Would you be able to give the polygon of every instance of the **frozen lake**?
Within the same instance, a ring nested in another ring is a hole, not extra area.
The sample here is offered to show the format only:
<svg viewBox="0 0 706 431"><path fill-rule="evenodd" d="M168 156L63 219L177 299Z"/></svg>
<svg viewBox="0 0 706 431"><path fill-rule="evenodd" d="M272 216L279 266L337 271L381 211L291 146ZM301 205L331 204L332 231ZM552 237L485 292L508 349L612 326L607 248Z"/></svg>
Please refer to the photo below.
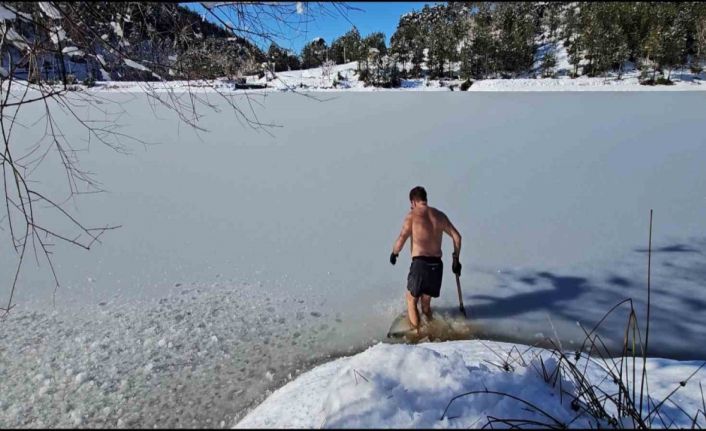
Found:
<svg viewBox="0 0 706 431"><path fill-rule="evenodd" d="M148 313L165 319L189 309L191 299L206 311L218 303L220 318L199 316L199 321L217 325L217 339L238 340L244 327L258 328L248 341L225 349L227 360L215 354L195 361L207 372L217 365L243 370L233 385L250 386L272 370L279 372L344 351L354 350L383 338L394 315L402 310L409 256L407 250L393 268L387 259L408 207L407 193L415 185L426 186L430 204L446 212L463 236L462 281L465 305L488 338L533 343L556 332L569 349L582 337L577 321L590 328L610 307L626 297L634 298L640 319L645 319L649 210L654 208L650 355L663 357L705 358L706 250L706 93L430 93L314 93L325 102L290 94L257 95L259 120L280 125L267 133L243 127L219 96L207 96L222 108L222 113L205 112L200 124L210 132L196 134L162 107L154 114L142 95L103 94L127 110L121 131L160 145L131 145L132 154L122 156L92 141L89 152L80 155L84 168L95 173L108 193L86 196L67 206L88 225L121 224L121 229L104 234L103 243L88 251L62 246L55 247L55 261L62 285L52 309L52 283L47 265L27 264L18 286L16 315L4 323L2 343L20 347L33 341L12 335L29 321L80 332L72 319L61 318L78 312L89 336L100 337L97 327L134 318L138 336L164 331L140 320ZM234 414L281 381L270 376L233 406L211 411L214 422ZM3 285L9 283L15 260L3 230L0 270ZM443 308L457 305L454 281L448 264L438 305ZM0 358L17 373L31 354L6 349ZM49 193L65 189L55 170L35 174ZM144 361L161 361L178 376L180 361L158 352ZM18 132L28 145L42 136L44 128L36 127ZM70 356L70 348L59 342L34 355L50 357L60 350ZM254 350L266 336L266 350L250 354L247 366L237 354ZM627 314L608 321L620 336ZM200 394L194 412L202 426L204 403ZM63 132L83 140L86 132L72 126ZM175 338L210 337L211 333L195 334L186 329ZM443 245L447 262L453 245L447 237ZM290 341L302 337L310 340L292 346ZM288 320L280 327L274 326L281 315ZM98 360L95 376L105 376ZM5 424L15 424L5 408ZM268 358L267 364L256 363L258 355ZM27 123L39 113L26 112ZM117 420L114 411L104 423ZM129 368L115 373L130 376ZM123 341L131 336L111 334Z"/></svg>

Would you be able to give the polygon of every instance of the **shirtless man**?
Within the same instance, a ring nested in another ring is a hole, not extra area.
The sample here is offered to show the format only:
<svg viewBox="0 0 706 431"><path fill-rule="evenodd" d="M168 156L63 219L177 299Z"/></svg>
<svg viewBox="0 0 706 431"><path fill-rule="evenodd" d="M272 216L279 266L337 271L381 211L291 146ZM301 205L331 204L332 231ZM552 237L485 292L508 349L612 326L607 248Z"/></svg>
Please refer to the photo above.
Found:
<svg viewBox="0 0 706 431"><path fill-rule="evenodd" d="M394 266L398 256L408 237L412 236L411 243L412 261L408 278L406 298L410 323L419 332L419 317L417 305L421 296L422 310L427 318L431 320L431 298L439 297L442 280L443 264L441 258L442 233L446 233L452 237L454 245L452 272L460 276L461 268L459 257L461 246L461 236L444 213L427 205L427 193L423 187L417 186L410 191L409 196L411 205L410 210L404 220L401 232L393 246L390 262Z"/></svg>

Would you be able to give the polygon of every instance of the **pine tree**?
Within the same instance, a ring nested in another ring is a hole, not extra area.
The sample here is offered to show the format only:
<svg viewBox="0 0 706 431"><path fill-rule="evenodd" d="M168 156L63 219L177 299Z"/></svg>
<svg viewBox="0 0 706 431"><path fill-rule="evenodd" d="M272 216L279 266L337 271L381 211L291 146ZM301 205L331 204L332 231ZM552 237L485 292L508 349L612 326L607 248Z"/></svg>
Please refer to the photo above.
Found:
<svg viewBox="0 0 706 431"><path fill-rule="evenodd" d="M686 58L687 38L686 23L688 19L686 10L681 4L665 3L655 4L651 22L651 28L643 45L644 55L652 64L652 82L657 82L656 74L666 68L668 72L665 83L669 83L673 69L685 63Z"/></svg>
<svg viewBox="0 0 706 431"><path fill-rule="evenodd" d="M490 6L487 2L482 2L477 6L477 10L473 13L470 25L470 30L469 43L464 46L461 55L461 71L464 78L471 78L481 79L487 77L496 71L497 59L497 44L493 35L492 24L493 24Z"/></svg>
<svg viewBox="0 0 706 431"><path fill-rule="evenodd" d="M403 68L406 73L406 67L405 63L409 62L412 66L411 70L409 74L413 77L421 77L421 65L424 60L424 52L426 41L422 24L422 18L421 13L416 12L412 12L401 16L397 29L391 40L391 52L398 55L403 64Z"/></svg>
<svg viewBox="0 0 706 431"><path fill-rule="evenodd" d="M287 58L287 66L288 70L300 70L302 67L301 62L298 56L294 54L290 53L288 53Z"/></svg>
<svg viewBox="0 0 706 431"><path fill-rule="evenodd" d="M544 10L543 17L544 24L549 31L549 37L552 39L556 38L561 23L561 19L560 12L563 5L562 3L549 3Z"/></svg>
<svg viewBox="0 0 706 431"><path fill-rule="evenodd" d="M274 43L271 43L267 55L269 64L271 62L274 72L278 72L288 70L288 52Z"/></svg>
<svg viewBox="0 0 706 431"><path fill-rule="evenodd" d="M664 21L664 28L662 48L660 59L661 66L668 69L667 82L670 81L672 70L684 64L686 59L686 51L687 33L686 35L687 10L679 4L670 3L663 4L664 12L662 18Z"/></svg>
<svg viewBox="0 0 706 431"><path fill-rule="evenodd" d="M643 52L646 59L652 66L652 75L651 82L654 83L659 65L660 54L662 50L661 27L655 24L650 30L643 44Z"/></svg>
<svg viewBox="0 0 706 431"><path fill-rule="evenodd" d="M372 48L377 49L380 54L385 56L387 53L387 49L385 41L385 37L384 33L380 32L374 32L365 37L362 41L362 45L365 50Z"/></svg>
<svg viewBox="0 0 706 431"><path fill-rule="evenodd" d="M347 59L346 59L345 55L346 53L344 48L342 38L344 37L339 37L333 41L329 50L329 55L331 60L336 64L341 64L345 63Z"/></svg>
<svg viewBox="0 0 706 431"><path fill-rule="evenodd" d="M598 18L599 3L591 2L587 2L582 5L579 14L579 20L580 44L583 51L584 59L589 62L583 68L583 73L589 76L595 76L597 71L597 63L600 63L600 58L596 58L600 54L596 51L602 39L602 35L597 24Z"/></svg>
<svg viewBox="0 0 706 431"><path fill-rule="evenodd" d="M695 20L694 39L695 51L692 63L692 68L696 73L701 72L702 68L701 63L706 61L706 4L698 4L695 11L694 22Z"/></svg>
<svg viewBox="0 0 706 431"><path fill-rule="evenodd" d="M361 58L360 60L363 64L362 69L370 69L371 59L373 60L373 67L375 68L377 59L387 54L387 48L385 42L385 35L381 32L376 32L370 34L361 40ZM361 68L360 63L358 68Z"/></svg>
<svg viewBox="0 0 706 431"><path fill-rule="evenodd" d="M319 37L308 43L302 48L302 67L305 69L310 68L319 67L327 60L328 54L328 48L324 39Z"/></svg>
<svg viewBox="0 0 706 431"><path fill-rule="evenodd" d="M568 58L569 63L573 66L572 77L578 77L578 70L582 57L582 40L580 30L580 22L579 18L580 10L572 5L571 5L566 9L563 27L563 34L565 38L564 45L567 50Z"/></svg>
<svg viewBox="0 0 706 431"><path fill-rule="evenodd" d="M628 60L629 54L627 39L620 24L621 20L622 5L618 3L602 3L592 3L587 13L593 14L591 18L591 24L596 28L590 32L595 38L590 46L591 50L589 54L592 60L590 74L594 75L617 69L619 73L619 78L622 74L622 67L624 62Z"/></svg>
<svg viewBox="0 0 706 431"><path fill-rule="evenodd" d="M533 62L535 49L534 42L534 37L537 32L538 21L535 7L532 3L512 2L497 4L495 14L497 15L496 22L496 30L499 34L499 41L498 58L500 70L509 75L520 73L529 70Z"/></svg>
<svg viewBox="0 0 706 431"><path fill-rule="evenodd" d="M552 77L554 74L554 67L556 67L556 56L553 51L550 51L545 54L540 65L540 69L543 77Z"/></svg>
<svg viewBox="0 0 706 431"><path fill-rule="evenodd" d="M426 43L430 76L444 76L445 67L448 63L447 71L451 69L450 64L459 59L458 46L466 30L466 8L461 4L454 3L446 5L439 5L432 7L425 6L422 12L425 25Z"/></svg>
<svg viewBox="0 0 706 431"><path fill-rule="evenodd" d="M441 19L435 19L429 26L427 42L428 67L430 72L430 77L442 77L444 73L444 65L451 55L452 36L449 25Z"/></svg>
<svg viewBox="0 0 706 431"><path fill-rule="evenodd" d="M362 42L360 34L355 26L345 34L334 41L331 46L330 53L331 59L337 63L335 64L341 64L353 61L360 61L362 50Z"/></svg>

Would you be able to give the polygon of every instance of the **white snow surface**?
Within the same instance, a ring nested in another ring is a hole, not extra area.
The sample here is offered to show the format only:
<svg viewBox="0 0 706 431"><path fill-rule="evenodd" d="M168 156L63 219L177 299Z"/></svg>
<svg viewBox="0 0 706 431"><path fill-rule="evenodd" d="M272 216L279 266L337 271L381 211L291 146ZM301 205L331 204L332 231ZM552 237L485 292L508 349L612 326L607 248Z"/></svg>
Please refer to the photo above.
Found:
<svg viewBox="0 0 706 431"><path fill-rule="evenodd" d="M474 340L414 345L377 344L352 357L341 358L317 367L279 389L238 423L237 428L480 428L491 418L533 420L554 426L567 424L572 428L606 427L606 422L599 422L587 415L580 415L570 407L572 398L565 393L576 393L573 384L563 376L561 381L562 397L559 384L545 381L542 372L542 365L548 376L552 375L559 362L545 350L522 345ZM700 369L683 388L679 383L700 367L698 362L683 362L651 358L647 361L649 394L657 403L676 387L680 390L670 398L689 414L694 415L701 406L700 382L706 379L706 370ZM615 385L609 380L602 379L606 374L597 362L580 359L577 365L582 369L588 361L586 376L606 391L615 390ZM661 411L679 427L692 427L691 418L671 406ZM500 365L500 358L509 358L513 368L506 372ZM521 401L492 392L508 394L537 406L542 412ZM488 391L481 393L452 398L472 391ZM658 428L663 426L655 415L653 425ZM696 425L706 425L704 418L700 418ZM639 365L636 369L638 377L642 369Z"/></svg>

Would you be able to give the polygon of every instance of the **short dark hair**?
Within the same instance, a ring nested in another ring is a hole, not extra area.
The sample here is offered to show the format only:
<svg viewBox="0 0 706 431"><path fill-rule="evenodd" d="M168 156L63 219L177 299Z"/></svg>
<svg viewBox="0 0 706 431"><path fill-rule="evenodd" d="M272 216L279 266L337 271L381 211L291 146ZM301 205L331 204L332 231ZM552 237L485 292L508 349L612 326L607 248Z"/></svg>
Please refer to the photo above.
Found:
<svg viewBox="0 0 706 431"><path fill-rule="evenodd" d="M418 201L427 202L427 194L425 189L421 186L416 186L410 190L409 197L410 201Z"/></svg>

